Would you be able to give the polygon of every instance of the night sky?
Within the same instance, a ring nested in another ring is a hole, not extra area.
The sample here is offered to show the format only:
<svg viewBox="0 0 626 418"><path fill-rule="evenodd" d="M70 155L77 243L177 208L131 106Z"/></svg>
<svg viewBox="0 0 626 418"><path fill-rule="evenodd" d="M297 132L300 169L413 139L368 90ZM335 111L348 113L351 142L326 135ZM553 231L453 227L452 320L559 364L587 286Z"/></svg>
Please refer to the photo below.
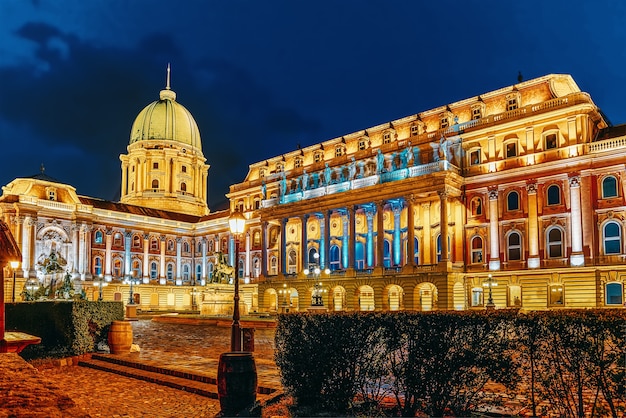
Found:
<svg viewBox="0 0 626 418"><path fill-rule="evenodd" d="M225 208L228 185L243 181L251 163L419 112L515 84L520 70L525 80L553 73L569 73L615 125L626 122L626 1L462 1L234 0L0 0L0 139L3 145L0 180L3 186L15 178L36 175L44 163L45 174L76 187L78 194L118 201L121 175L119 154L126 153L131 125L140 110L156 99L165 85L166 65L171 62L171 84L179 102L193 114L199 127L209 169L209 206L212 211Z"/></svg>

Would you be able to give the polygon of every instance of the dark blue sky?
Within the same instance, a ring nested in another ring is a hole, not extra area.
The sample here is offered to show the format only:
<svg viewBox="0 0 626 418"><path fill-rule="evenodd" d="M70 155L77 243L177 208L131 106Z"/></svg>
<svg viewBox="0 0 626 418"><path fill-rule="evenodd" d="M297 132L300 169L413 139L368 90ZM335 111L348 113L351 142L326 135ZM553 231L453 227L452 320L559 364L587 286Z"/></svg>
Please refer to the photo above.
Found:
<svg viewBox="0 0 626 418"><path fill-rule="evenodd" d="M528 79L551 73L570 73L583 91L587 91L615 125L626 122L623 102L626 95L626 2L620 1L427 1L272 0L88 0L0 0L0 140L3 146L0 179L2 186L17 177L35 175L43 162L48 175L75 186L79 194L117 201L121 178L119 154L126 152L131 124L141 109L156 99L165 82L165 69L168 62L172 65L172 87L178 99L194 116L200 128L204 152L209 164L209 206L213 211L224 207L229 185L243 180L251 163L312 144L516 83L518 70Z"/></svg>

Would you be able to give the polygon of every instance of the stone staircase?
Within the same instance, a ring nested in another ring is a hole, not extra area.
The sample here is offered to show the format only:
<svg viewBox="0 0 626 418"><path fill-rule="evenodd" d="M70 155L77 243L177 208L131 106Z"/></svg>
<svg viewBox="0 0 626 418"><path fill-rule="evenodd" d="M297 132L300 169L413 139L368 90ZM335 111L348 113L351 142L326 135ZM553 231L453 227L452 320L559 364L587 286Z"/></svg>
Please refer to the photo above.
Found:
<svg viewBox="0 0 626 418"><path fill-rule="evenodd" d="M171 369L154 365L109 354L92 354L90 359L83 359L78 362L78 366L87 367L153 383L188 392L213 399L218 399L217 381L215 377L184 371ZM257 388L257 401L262 404L266 403L282 395L282 391L275 388L268 387L259 382Z"/></svg>

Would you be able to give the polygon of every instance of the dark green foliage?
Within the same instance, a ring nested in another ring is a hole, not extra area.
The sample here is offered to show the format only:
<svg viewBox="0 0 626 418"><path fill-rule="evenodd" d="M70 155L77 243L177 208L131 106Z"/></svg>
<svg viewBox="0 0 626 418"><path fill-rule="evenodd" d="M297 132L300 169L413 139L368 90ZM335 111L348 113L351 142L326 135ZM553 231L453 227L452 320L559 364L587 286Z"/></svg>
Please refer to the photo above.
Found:
<svg viewBox="0 0 626 418"><path fill-rule="evenodd" d="M26 359L45 358L49 357L56 358L78 355L94 351L96 344L107 339L108 328L113 320L124 320L124 311L122 302L96 302L81 300L77 301L47 301L6 304L6 331L20 331L42 338L41 344L28 346L20 355Z"/></svg>
<svg viewBox="0 0 626 418"><path fill-rule="evenodd" d="M283 386L295 399L299 416L323 413L362 415L381 415L383 410L403 416L413 416L417 414L467 416L484 400L486 383L498 383L510 390L525 390L517 385L523 380L529 389L529 408L534 409L536 404L549 399L555 412L569 416L579 416L585 408L594 410L597 416L622 414L617 405L624 401L623 368L626 312L619 310L597 310L518 313L514 311L500 311L312 314L304 313L279 316L276 337L276 362L280 369ZM582 393L596 394L591 399ZM390 412L390 402L395 405Z"/></svg>

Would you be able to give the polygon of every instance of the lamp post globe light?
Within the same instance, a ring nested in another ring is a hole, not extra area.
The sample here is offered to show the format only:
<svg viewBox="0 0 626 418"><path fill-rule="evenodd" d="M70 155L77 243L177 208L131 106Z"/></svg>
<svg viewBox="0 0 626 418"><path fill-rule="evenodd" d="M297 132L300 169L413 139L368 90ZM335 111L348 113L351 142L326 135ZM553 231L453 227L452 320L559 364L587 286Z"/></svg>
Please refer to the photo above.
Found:
<svg viewBox="0 0 626 418"><path fill-rule="evenodd" d="M229 218L229 225L230 231L233 235L235 243L234 272L234 296L233 319L231 330L231 351L237 352L241 350L241 337L239 303L239 279L238 275L239 271L238 264L240 236L244 232L246 220L243 214L238 211L234 211Z"/></svg>
<svg viewBox="0 0 626 418"><path fill-rule="evenodd" d="M99 294L98 301L103 301L103 287L109 286L107 282L103 280L103 275L101 274L97 277L99 278L98 282L94 282L95 285L99 287Z"/></svg>
<svg viewBox="0 0 626 418"><path fill-rule="evenodd" d="M485 305L487 309L495 309L495 304L493 300L492 289L493 287L497 287L498 285L497 280L493 278L493 277L490 273L487 278L483 283L483 287L487 287L489 289L488 292L488 300L486 305Z"/></svg>
<svg viewBox="0 0 626 418"><path fill-rule="evenodd" d="M318 282L319 277L321 273L321 269L318 262L319 258L319 253L315 252L313 256L316 262L309 264L309 267L304 269L303 273L307 278L312 277L314 280L314 282L311 300L311 306L320 307L324 307L322 294L326 291L323 288L322 282ZM331 270L328 268L324 268L324 274L329 275Z"/></svg>
<svg viewBox="0 0 626 418"><path fill-rule="evenodd" d="M13 277L12 296L12 302L15 302L15 297L16 277L16 271L20 264L20 262L16 260L11 260L10 263L13 273Z"/></svg>

